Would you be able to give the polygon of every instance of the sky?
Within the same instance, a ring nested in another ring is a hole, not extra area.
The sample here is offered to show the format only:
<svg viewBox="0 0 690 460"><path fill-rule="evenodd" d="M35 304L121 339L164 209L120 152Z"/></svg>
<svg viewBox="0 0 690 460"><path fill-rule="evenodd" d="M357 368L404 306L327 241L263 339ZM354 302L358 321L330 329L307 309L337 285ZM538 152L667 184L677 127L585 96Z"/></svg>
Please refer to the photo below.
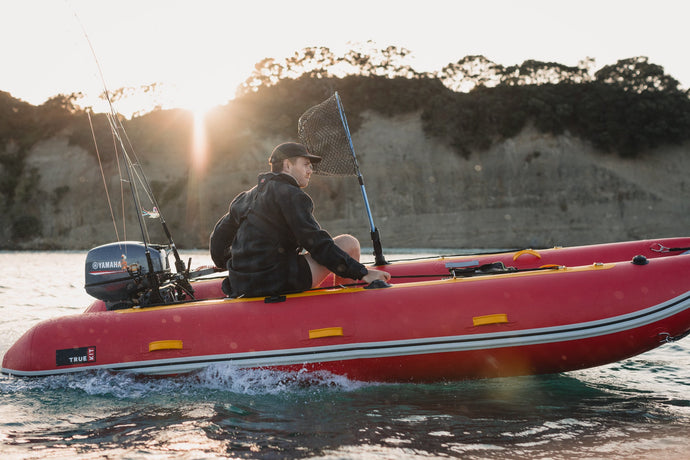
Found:
<svg viewBox="0 0 690 460"><path fill-rule="evenodd" d="M690 88L690 58L686 49L690 38L687 25L690 3L683 0L595 0L562 1L554 0L487 1L445 0L351 0L335 2L327 0L186 0L0 0L0 90L36 105L55 95L79 92L92 97L107 89L160 84L166 91L168 105L200 111L232 99L238 85L250 75L256 63L267 57L282 59L305 47L324 46L340 54L351 44L372 41L381 49L393 44L412 51L412 66L419 71L435 71L466 56L478 54L506 67L531 59L574 65L588 57L595 59L595 70L623 58L645 56L681 82L682 88ZM137 111L132 107L120 112Z"/></svg>

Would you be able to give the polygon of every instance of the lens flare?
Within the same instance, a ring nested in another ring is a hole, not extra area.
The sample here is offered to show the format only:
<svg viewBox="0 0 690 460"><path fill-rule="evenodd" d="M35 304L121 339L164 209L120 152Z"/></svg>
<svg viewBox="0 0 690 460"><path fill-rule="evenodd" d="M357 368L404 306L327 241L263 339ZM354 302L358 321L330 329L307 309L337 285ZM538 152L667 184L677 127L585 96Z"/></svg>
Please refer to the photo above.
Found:
<svg viewBox="0 0 690 460"><path fill-rule="evenodd" d="M192 144L191 148L192 160L192 166L196 172L203 172L206 166L208 157L208 147L207 132L205 120L209 109L208 107L192 109L193 119Z"/></svg>

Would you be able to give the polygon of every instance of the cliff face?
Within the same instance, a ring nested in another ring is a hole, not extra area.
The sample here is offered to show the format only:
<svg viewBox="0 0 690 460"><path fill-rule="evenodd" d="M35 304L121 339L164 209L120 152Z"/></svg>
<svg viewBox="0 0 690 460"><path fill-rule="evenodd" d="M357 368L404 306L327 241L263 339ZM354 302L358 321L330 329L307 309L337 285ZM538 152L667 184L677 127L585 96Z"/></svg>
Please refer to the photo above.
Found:
<svg viewBox="0 0 690 460"><path fill-rule="evenodd" d="M375 220L385 248L503 248L585 244L654 237L687 235L690 227L685 170L690 165L689 144L646 153L632 160L598 152L582 141L569 135L549 136L527 128L514 138L463 158L439 141L425 137L418 113L391 118L365 112L363 126L352 136ZM36 145L28 154L28 165L38 173L35 207L39 212L42 235L10 245L7 220L0 224L0 233L4 247L84 249L118 239L141 239L138 226L130 210L125 229L122 225L120 181L115 164L104 164L113 210L109 207L97 160L78 147L71 147L60 137ZM285 139L258 137L247 151L212 159L214 164L195 170L184 146L156 155L137 151L177 245L186 248L206 247L209 232L235 194L254 185L258 173L266 169L266 160L273 146ZM368 221L356 178L314 177L307 191L315 201L317 220L332 234L347 232L359 237L364 246L370 246ZM155 222L150 221L152 240L165 241ZM130 191L124 188L124 202L130 201ZM118 223L117 236L112 215Z"/></svg>
<svg viewBox="0 0 690 460"><path fill-rule="evenodd" d="M556 136L543 135L531 129L523 130L517 137L496 145L486 152L474 153L467 158L458 157L447 147L424 138L418 118L410 116L399 120L368 119L357 140L357 146L378 145L362 162L366 162L365 172L377 209L384 241L395 246L430 247L511 247L569 245L687 234L689 224L685 167L690 161L688 145L648 152L632 161L594 151L589 145L568 135Z"/></svg>

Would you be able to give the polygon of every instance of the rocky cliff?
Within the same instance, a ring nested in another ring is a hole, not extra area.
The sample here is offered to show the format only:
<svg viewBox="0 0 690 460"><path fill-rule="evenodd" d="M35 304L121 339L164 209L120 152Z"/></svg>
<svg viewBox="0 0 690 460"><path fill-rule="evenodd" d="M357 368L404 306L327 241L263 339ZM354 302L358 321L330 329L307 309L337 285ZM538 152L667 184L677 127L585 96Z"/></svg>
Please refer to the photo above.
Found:
<svg viewBox="0 0 690 460"><path fill-rule="evenodd" d="M463 158L439 140L425 137L418 113L391 118L368 112L353 138L375 220L385 248L504 248L583 244L644 238L688 235L689 221L685 166L690 164L690 145L674 146L644 153L633 160L595 151L590 145L568 134L558 136L544 135L529 127L515 137L492 146L488 151L474 152ZM129 189L120 190L121 179L113 162L103 166L113 209L108 204L98 160L59 137L38 143L28 154L27 165L38 175L35 207L40 217L41 235L11 245L18 249L45 248L83 249L119 239L141 239L138 226L129 214L124 228L120 200L130 201ZM286 139L264 137L254 140L246 151L213 158L212 163L198 169L186 154L187 148L172 149L154 156L137 151L177 245L184 248L206 247L209 232L235 194L254 185L256 175L267 167L266 158L274 145ZM315 176L307 191L315 200L317 220L333 234L348 232L359 237L365 247L370 245L368 221L356 177L337 178ZM164 241L157 224L150 223L153 240ZM1 225L4 247L10 245L8 225Z"/></svg>

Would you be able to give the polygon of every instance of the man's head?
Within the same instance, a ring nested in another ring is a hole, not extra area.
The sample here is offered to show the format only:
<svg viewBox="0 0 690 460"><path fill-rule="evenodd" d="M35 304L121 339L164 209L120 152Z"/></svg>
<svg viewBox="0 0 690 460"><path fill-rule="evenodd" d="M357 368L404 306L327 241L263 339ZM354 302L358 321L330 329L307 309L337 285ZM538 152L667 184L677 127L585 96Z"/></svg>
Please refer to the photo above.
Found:
<svg viewBox="0 0 690 460"><path fill-rule="evenodd" d="M272 166L278 163L282 164L283 160L288 159L293 159L297 157L304 157L309 159L314 164L319 162L322 158L318 156L310 154L303 144L292 142L286 142L275 147L269 159L269 162Z"/></svg>
<svg viewBox="0 0 690 460"><path fill-rule="evenodd" d="M298 183L300 187L307 187L311 174L313 170L312 165L321 161L321 157L309 153L304 145L292 142L279 144L273 151L269 159L272 172L282 172L291 175Z"/></svg>

